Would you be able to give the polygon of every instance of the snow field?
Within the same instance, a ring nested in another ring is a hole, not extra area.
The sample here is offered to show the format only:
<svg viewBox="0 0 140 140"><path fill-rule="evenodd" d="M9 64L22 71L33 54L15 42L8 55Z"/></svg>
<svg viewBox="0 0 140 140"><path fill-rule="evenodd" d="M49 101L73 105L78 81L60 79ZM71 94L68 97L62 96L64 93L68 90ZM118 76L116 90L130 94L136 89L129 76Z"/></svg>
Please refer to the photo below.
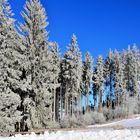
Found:
<svg viewBox="0 0 140 140"><path fill-rule="evenodd" d="M34 133L33 133L30 135L23 135L17 134L19 135L13 136L8 138L0 137L0 140L140 140L140 129L134 130L125 129L123 130L110 130L90 131L84 132L80 131L76 131L62 132L58 131L57 133L51 133L45 132L45 134L41 135L37 135Z"/></svg>
<svg viewBox="0 0 140 140"><path fill-rule="evenodd" d="M130 119L123 119L119 121L115 121L113 122L100 125L100 124L87 126L90 128L97 128L110 127L117 126L121 126L125 128L132 128L132 127L136 129L137 127L140 128L140 116L138 116L138 117Z"/></svg>

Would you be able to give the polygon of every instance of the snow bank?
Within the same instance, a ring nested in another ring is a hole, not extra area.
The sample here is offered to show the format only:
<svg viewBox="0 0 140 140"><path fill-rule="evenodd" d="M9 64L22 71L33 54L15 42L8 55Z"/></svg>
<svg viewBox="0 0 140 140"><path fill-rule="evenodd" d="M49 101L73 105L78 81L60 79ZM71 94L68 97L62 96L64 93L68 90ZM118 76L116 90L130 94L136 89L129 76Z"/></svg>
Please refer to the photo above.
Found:
<svg viewBox="0 0 140 140"><path fill-rule="evenodd" d="M90 131L85 132L79 131L59 132L55 133L51 133L45 132L45 134L43 135L37 135L33 133L30 135L19 135L21 134L8 138L4 138L0 137L0 140L133 140L140 140L140 130L130 130L126 129L126 130L112 130Z"/></svg>

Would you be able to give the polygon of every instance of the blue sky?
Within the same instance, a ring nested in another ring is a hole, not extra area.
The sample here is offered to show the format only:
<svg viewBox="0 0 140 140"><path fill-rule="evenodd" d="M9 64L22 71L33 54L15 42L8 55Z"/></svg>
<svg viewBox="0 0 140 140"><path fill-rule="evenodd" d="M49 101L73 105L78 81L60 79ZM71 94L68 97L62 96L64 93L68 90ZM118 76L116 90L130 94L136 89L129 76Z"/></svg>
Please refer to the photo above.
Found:
<svg viewBox="0 0 140 140"><path fill-rule="evenodd" d="M136 43L139 48L140 42L140 0L41 0L42 3L46 10L48 17L49 25L47 29L50 33L49 36L49 40L58 42L60 47L61 52L65 52L66 48L70 41L72 33L76 34L78 39L78 43L83 55L87 51L91 52L95 60L99 54L103 54L105 56L110 48L119 50L126 49L128 44ZM15 13L15 17L18 21L22 22L22 18L20 14L21 10L23 10L23 6L26 0L9 0L12 7L13 12Z"/></svg>

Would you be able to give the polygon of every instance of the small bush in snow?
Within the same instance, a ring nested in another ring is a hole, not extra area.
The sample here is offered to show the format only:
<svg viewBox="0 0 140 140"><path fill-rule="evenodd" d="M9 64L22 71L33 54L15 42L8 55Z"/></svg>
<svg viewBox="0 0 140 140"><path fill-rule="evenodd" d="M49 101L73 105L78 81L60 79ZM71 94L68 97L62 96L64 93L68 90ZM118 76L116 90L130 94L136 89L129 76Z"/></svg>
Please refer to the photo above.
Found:
<svg viewBox="0 0 140 140"><path fill-rule="evenodd" d="M60 124L61 128L75 128L81 126L82 124L80 120L80 118L76 118L74 114L73 116L65 116L61 122Z"/></svg>
<svg viewBox="0 0 140 140"><path fill-rule="evenodd" d="M97 123L100 124L105 122L106 120L103 114L104 113L100 113L95 111L96 112L92 112L86 113L86 114L82 116L82 122L86 125L93 125Z"/></svg>
<svg viewBox="0 0 140 140"><path fill-rule="evenodd" d="M104 113L100 113L95 111L96 112L91 113L92 117L95 122L95 123L99 123L100 124L105 122L106 120L103 114Z"/></svg>
<svg viewBox="0 0 140 140"><path fill-rule="evenodd" d="M115 119L114 113L114 109L109 109L109 113L108 116L109 120L111 120Z"/></svg>
<svg viewBox="0 0 140 140"><path fill-rule="evenodd" d="M125 118L127 116L127 112L126 108L122 107L116 107L115 109L111 109L111 110L107 108L105 108L103 109L103 113L107 121L119 118Z"/></svg>
<svg viewBox="0 0 140 140"><path fill-rule="evenodd" d="M95 122L91 114L92 113L86 113L86 114L82 116L82 120L85 125L91 125L95 124Z"/></svg>
<svg viewBox="0 0 140 140"><path fill-rule="evenodd" d="M139 102L137 97L127 97L125 104L126 110L127 108L128 115L131 115L139 113L139 107L138 106Z"/></svg>
<svg viewBox="0 0 140 140"><path fill-rule="evenodd" d="M137 106L138 110L138 114L140 114L140 100L138 100Z"/></svg>
<svg viewBox="0 0 140 140"><path fill-rule="evenodd" d="M70 127L74 127L75 128L81 126L81 123L78 117L77 119L75 115L71 116L73 117L70 117L69 121L70 119Z"/></svg>
<svg viewBox="0 0 140 140"><path fill-rule="evenodd" d="M103 110L103 114L106 120L109 120L110 118L110 114L108 113L110 113L108 108L104 107Z"/></svg>
<svg viewBox="0 0 140 140"><path fill-rule="evenodd" d="M63 128L69 128L70 127L69 118L70 117L66 116L61 120L60 126Z"/></svg>
<svg viewBox="0 0 140 140"><path fill-rule="evenodd" d="M50 121L49 123L48 121L48 126L46 127L51 128L60 128L60 124L58 122L54 121Z"/></svg>
<svg viewBox="0 0 140 140"><path fill-rule="evenodd" d="M125 118L128 114L127 109L124 107L116 107L114 111L114 118Z"/></svg>

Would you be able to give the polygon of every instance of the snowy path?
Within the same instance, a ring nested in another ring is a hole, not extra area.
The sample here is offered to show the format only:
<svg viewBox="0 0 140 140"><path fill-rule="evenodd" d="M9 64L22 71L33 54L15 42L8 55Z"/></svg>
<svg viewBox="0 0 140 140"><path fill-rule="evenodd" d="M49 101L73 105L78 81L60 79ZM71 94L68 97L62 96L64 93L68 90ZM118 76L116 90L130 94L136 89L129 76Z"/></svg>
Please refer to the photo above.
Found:
<svg viewBox="0 0 140 140"><path fill-rule="evenodd" d="M125 128L139 128L140 130L140 117L136 117L138 118L129 119L125 119L118 121L114 122L101 125L94 125L88 127L92 128L97 128L106 127L121 126Z"/></svg>

